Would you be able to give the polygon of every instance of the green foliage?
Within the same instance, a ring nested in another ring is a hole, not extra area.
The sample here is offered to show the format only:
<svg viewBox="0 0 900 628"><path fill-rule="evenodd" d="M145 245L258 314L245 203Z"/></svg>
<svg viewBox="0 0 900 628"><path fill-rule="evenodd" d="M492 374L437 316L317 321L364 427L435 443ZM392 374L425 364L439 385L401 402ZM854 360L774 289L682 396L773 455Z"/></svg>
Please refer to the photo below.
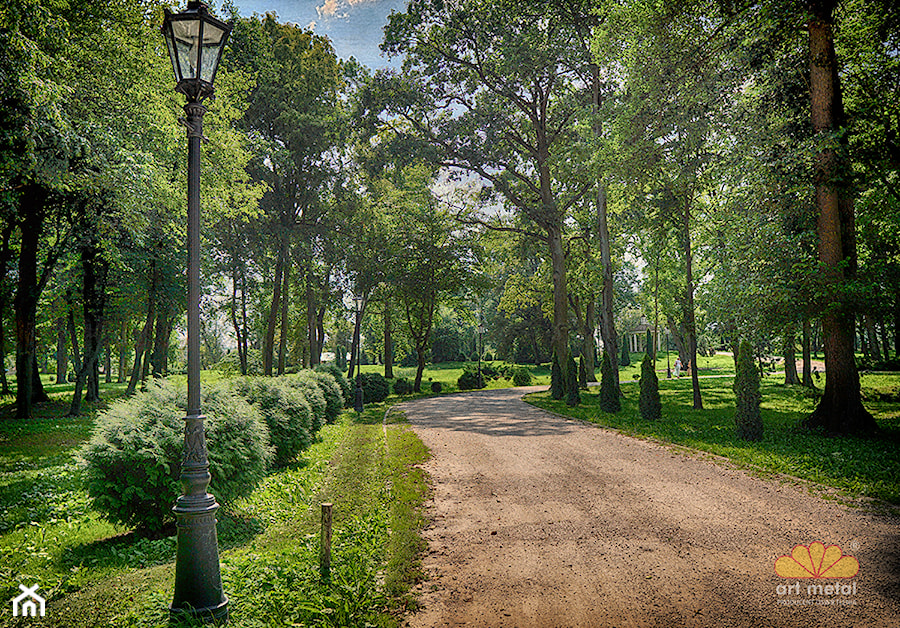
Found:
<svg viewBox="0 0 900 628"><path fill-rule="evenodd" d="M98 417L94 434L79 454L85 469L85 482L92 506L112 522L136 527L147 533L158 534L173 517L171 509L181 491L178 481L182 459L184 435L183 413L186 405L184 393L164 380L131 398L117 402ZM224 387L204 388L203 408L212 480L209 489L221 503L230 504L238 497L250 493L264 476L272 459L268 431L259 412L231 390Z"/></svg>
<svg viewBox="0 0 900 628"><path fill-rule="evenodd" d="M621 403L615 385L615 378L619 377L613 368L607 352L603 351L603 355L601 365L600 406L604 412L615 413L621 411Z"/></svg>
<svg viewBox="0 0 900 628"><path fill-rule="evenodd" d="M365 403L379 403L384 401L389 394L390 390L388 382L384 376L378 373L368 372L361 373L361 385L363 390L364 400Z"/></svg>
<svg viewBox="0 0 900 628"><path fill-rule="evenodd" d="M526 368L521 366L514 367L512 376L513 382L517 387L526 386L530 386L532 383L532 376L530 371Z"/></svg>
<svg viewBox="0 0 900 628"><path fill-rule="evenodd" d="M470 390L482 388L484 387L483 381L479 381L478 372L466 368L457 380L457 387L461 390Z"/></svg>
<svg viewBox="0 0 900 628"><path fill-rule="evenodd" d="M739 437L746 440L755 441L761 440L763 433L763 426L760 408L761 401L760 384L760 377L755 362L752 347L747 340L743 340L740 344L733 387L736 402L735 421Z"/></svg>
<svg viewBox="0 0 900 628"><path fill-rule="evenodd" d="M397 378L393 385L393 392L396 394L401 396L410 394L412 391L412 385L409 381L404 378Z"/></svg>
<svg viewBox="0 0 900 628"><path fill-rule="evenodd" d="M563 380L563 374L556 354L554 351L552 358L550 391L551 397L555 400L561 400L565 393L565 383Z"/></svg>
<svg viewBox="0 0 900 628"><path fill-rule="evenodd" d="M327 373L332 375L339 386L344 399L344 407L349 407L353 402L353 383L344 375L344 368L337 364L333 363L323 364L316 367L315 371L322 373Z"/></svg>
<svg viewBox="0 0 900 628"><path fill-rule="evenodd" d="M566 388L566 404L571 407L577 405L580 401L577 368L573 355L570 351L567 357Z"/></svg>
<svg viewBox="0 0 900 628"><path fill-rule="evenodd" d="M643 359L641 365L639 408L640 414L644 420L653 421L660 419L662 409L659 388L658 378L655 371L654 362L649 351Z"/></svg>
<svg viewBox="0 0 900 628"><path fill-rule="evenodd" d="M441 393L442 391L442 383L439 381L433 381L430 386L431 392L434 393Z"/></svg>
<svg viewBox="0 0 900 628"><path fill-rule="evenodd" d="M281 467L288 465L300 452L308 447L312 441L312 410L303 392L294 387L284 378L274 378L255 377L242 378L235 383L235 388L248 402L259 410L265 420L274 452L273 467Z"/></svg>
<svg viewBox="0 0 900 628"><path fill-rule="evenodd" d="M580 389L585 390L588 388L587 377L587 372L585 364L584 356L580 354L579 358L578 369L578 384Z"/></svg>
<svg viewBox="0 0 900 628"><path fill-rule="evenodd" d="M338 383L336 379L331 373L316 371L302 371L299 375L303 376L307 374L312 377L322 392L326 401L326 406L325 415L327 423L334 423L341 413L345 405L345 400L342 388Z"/></svg>
<svg viewBox="0 0 900 628"><path fill-rule="evenodd" d="M310 406L312 413L311 433L315 434L323 425L327 423L327 417L328 401L318 381L309 375L307 371L301 373L285 376L284 379L288 384L302 392ZM332 403L334 406L334 401L332 398Z"/></svg>

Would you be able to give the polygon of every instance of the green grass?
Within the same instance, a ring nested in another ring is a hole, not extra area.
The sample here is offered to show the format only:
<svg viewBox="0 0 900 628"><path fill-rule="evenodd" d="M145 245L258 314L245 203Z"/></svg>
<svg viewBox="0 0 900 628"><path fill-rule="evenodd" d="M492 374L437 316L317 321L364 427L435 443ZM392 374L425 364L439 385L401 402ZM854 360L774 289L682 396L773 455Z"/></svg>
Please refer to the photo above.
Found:
<svg viewBox="0 0 900 628"><path fill-rule="evenodd" d="M422 573L418 557L421 550L422 506L429 490L423 472L414 466L428 457L427 451L404 422L381 426L387 404L369 404L362 416L348 411L337 424L324 426L316 443L291 467L272 474L249 497L220 512L218 530L223 583L230 600L230 626L396 626L402 611L416 606L409 590ZM139 539L130 530L107 523L90 509L73 453L90 435L97 407L88 407L85 417L63 419L67 406L64 389L56 400L38 407L38 418L26 422L0 420L0 595L10 600L18 591L18 584L39 583L41 593L50 598L43 626L132 626L138 628L167 625L174 578L175 538ZM324 583L318 571L319 503L334 502L333 570L330 581ZM28 620L13 620L8 605L0 613L0 626L26 626Z"/></svg>
<svg viewBox="0 0 900 628"><path fill-rule="evenodd" d="M829 437L798 429L798 421L811 412L817 400L803 388L782 386L783 377L769 376L762 381L762 415L765 428L763 440L757 443L744 442L736 436L734 424L734 395L731 389L732 378L701 380L704 410L693 410L691 382L687 377L677 380L660 379L660 391L663 408L663 420L652 422L641 420L637 405L638 389L636 385L624 385L623 410L616 414L605 413L599 409L598 388L582 394L582 403L574 409L552 400L546 392L527 396L528 401L542 408L622 431L630 435L683 446L724 457L742 466L769 473L793 476L835 489L850 497L868 496L900 505L900 403L868 400L866 405L874 414L883 432L878 438L843 438ZM863 389L897 390L900 375L863 375Z"/></svg>

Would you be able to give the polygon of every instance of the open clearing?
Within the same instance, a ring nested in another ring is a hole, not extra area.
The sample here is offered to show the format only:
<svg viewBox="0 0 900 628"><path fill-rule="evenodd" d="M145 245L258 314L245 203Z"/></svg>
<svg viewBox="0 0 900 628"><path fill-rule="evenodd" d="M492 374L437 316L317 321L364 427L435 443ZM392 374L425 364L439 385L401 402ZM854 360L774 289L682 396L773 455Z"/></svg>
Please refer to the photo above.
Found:
<svg viewBox="0 0 900 628"><path fill-rule="evenodd" d="M409 618L410 625L425 628L444 626L516 627L743 626L756 628L790 626L900 626L900 526L897 517L826 500L798 485L755 477L748 472L580 422L551 415L522 402L521 395L531 388L494 390L411 401L402 406L413 428L433 454L424 467L431 476L435 493L428 509L432 523L426 532L429 549L423 564L431 579L422 585L422 610ZM775 559L813 541L837 545L859 560L856 578L790 580L775 575ZM855 584L855 593L807 594L809 584ZM799 583L799 593L779 593L779 586Z"/></svg>

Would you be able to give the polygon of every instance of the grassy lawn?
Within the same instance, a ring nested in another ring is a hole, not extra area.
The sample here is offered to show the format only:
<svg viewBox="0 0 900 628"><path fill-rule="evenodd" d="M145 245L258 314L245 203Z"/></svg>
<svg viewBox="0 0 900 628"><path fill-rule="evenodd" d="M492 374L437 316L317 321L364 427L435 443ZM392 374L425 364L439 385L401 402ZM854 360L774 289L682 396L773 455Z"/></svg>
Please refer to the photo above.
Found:
<svg viewBox="0 0 900 628"><path fill-rule="evenodd" d="M416 604L408 591L420 576L422 505L428 493L424 473L415 466L428 458L427 450L404 422L381 423L389 404L370 404L361 416L346 411L338 423L323 427L316 442L292 467L273 473L248 497L220 510L218 528L223 585L229 598L230 626L397 626L401 613ZM42 406L38 418L28 422L0 421L0 595L8 600L18 594L18 584L39 584L41 594L50 599L42 625L64 627L99 626L166 627L174 580L175 538L141 539L127 529L109 524L90 508L75 457L76 448L91 435L96 409L88 407L84 418L62 418L67 408L67 396ZM320 502L335 504L331 580L325 583L318 571ZM8 603L0 611L0 626L26 626L31 619L13 619Z"/></svg>
<svg viewBox="0 0 900 628"><path fill-rule="evenodd" d="M900 505L900 402L878 400L882 395L900 392L900 374L863 374L862 383L867 407L875 416L884 433L879 438L833 438L798 430L798 421L814 409L816 398L803 388L783 386L783 377L771 376L762 381L762 415L765 428L763 441L756 443L744 442L736 437L734 425L734 397L731 378L701 380L704 410L692 410L691 379L668 380L660 378L660 391L663 408L663 419L656 422L643 421L638 410L638 388L636 383L623 384L623 410L616 414L605 413L599 409L599 388L582 393L582 403L574 409L551 399L548 393L538 393L527 396L528 401L542 408L622 431L627 434L682 446L725 457L741 466L751 468L764 473L785 474L837 489L842 494L853 497L873 497Z"/></svg>

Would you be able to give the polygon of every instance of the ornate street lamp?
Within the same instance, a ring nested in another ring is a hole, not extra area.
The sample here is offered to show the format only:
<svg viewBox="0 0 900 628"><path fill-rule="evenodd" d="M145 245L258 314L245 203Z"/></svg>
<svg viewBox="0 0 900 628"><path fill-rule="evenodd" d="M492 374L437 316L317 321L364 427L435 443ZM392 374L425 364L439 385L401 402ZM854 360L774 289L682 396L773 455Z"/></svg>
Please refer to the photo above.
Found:
<svg viewBox="0 0 900 628"><path fill-rule="evenodd" d="M360 295L354 295L354 301L356 312L356 345L357 349L356 364L357 371L356 376L356 384L354 408L357 413L361 413L364 408L364 403L360 369L361 363L361 314L364 304L364 298Z"/></svg>
<svg viewBox="0 0 900 628"><path fill-rule="evenodd" d="M479 323L477 327L478 337L478 345L477 349L478 355L478 388L483 388L485 387L482 375L481 362L483 350L483 336L485 329L484 324Z"/></svg>
<svg viewBox="0 0 900 628"><path fill-rule="evenodd" d="M170 611L173 620L185 615L220 622L227 620L227 600L222 589L216 531L216 513L219 507L214 497L207 492L210 480L203 415L200 410L199 244L200 226L200 143L202 136L202 118L207 109L200 102L214 94L213 81L224 46L232 27L212 16L202 2L191 0L184 12L173 14L166 10L162 31L166 41L177 84L175 89L186 96L185 119L179 120L187 127L188 145L188 226L187 237L188 259L188 320L187 339L188 367L187 388L188 398L183 459L180 478L183 492L173 509L177 519L177 551L174 596Z"/></svg>

